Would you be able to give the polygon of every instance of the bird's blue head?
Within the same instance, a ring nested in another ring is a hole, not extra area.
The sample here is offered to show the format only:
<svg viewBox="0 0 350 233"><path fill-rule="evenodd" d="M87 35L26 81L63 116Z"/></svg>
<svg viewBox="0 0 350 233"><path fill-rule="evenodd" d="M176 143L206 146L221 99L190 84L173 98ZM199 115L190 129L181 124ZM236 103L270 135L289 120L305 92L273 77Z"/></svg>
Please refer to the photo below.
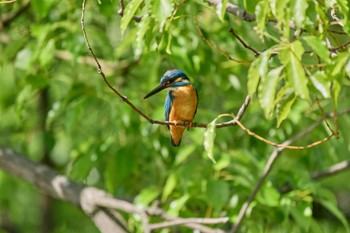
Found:
<svg viewBox="0 0 350 233"><path fill-rule="evenodd" d="M145 99L165 89L169 90L173 90L179 87L183 86L190 85L190 83L189 79L185 73L182 70L178 69L172 69L174 70L169 70L164 74L160 80L160 85L147 94L144 98Z"/></svg>

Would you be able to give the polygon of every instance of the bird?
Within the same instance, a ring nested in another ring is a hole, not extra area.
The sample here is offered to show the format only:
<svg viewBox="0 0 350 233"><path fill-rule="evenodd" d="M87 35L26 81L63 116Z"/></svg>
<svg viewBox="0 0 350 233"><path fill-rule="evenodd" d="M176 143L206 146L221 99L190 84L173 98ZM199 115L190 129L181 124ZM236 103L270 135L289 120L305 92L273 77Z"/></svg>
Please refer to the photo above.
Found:
<svg viewBox="0 0 350 233"><path fill-rule="evenodd" d="M176 124L167 126L169 130L170 134L170 141L172 146L177 147L181 144L182 136L186 127L177 125L178 122L187 122L187 126L188 128L192 127L194 117L197 111L198 103L198 94L196 89L191 83L187 75L180 69L174 69L166 71L160 80L160 84L147 94L143 97L145 99L163 90L167 90L167 93L164 105L165 119L167 121L173 122Z"/></svg>

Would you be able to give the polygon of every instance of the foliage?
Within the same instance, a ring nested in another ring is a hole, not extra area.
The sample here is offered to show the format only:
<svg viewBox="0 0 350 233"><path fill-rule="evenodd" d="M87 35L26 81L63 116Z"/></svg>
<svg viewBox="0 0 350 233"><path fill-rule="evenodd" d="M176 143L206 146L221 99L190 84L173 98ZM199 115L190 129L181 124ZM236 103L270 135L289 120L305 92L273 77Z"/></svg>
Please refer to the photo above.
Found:
<svg viewBox="0 0 350 233"><path fill-rule="evenodd" d="M0 31L0 144L21 152L64 173L76 181L106 189L115 196L145 207L159 199L160 206L174 216L193 217L213 217L228 216L235 221L241 207L251 193L273 148L249 136L237 127L216 128L211 160L204 148L204 129L194 128L184 133L181 148L171 148L166 127L148 123L110 91L101 79L84 42L80 25L81 1L33 0L16 16L7 22L3 16ZM349 6L346 0L331 1L271 0L222 1L217 8L204 0L188 1L166 0L154 1L126 0L123 18L116 13L120 1L106 1L87 1L86 30L93 48L109 81L139 108L154 119L163 120L163 93L146 100L141 97L154 87L167 69L178 67L185 71L198 90L200 103L195 121L209 123L224 113L236 113L248 92L253 98L242 120L249 129L272 141L283 142L324 116L317 103L321 105L324 112L341 111L349 108L349 95L350 55L347 43L350 38ZM348 158L350 116L337 116L340 137L309 150L283 152L249 209L241 229L244 232L349 232L349 213L348 199L350 187L346 182L348 171L316 183L309 175ZM19 232L38 232L42 212L40 192L0 171L0 209ZM54 200L51 211L53 218L52 232L74 232L78 231L97 232L87 217L63 203ZM321 139L330 134L324 123L296 144L305 145ZM248 22L224 10L228 4L235 4L256 17L256 21ZM19 0L15 3L0 5L0 15L10 16L27 2ZM251 47L259 51L259 57L246 48L229 32L230 27ZM140 220L128 215L128 224L136 231L141 232ZM292 190L286 194L279 190L288 183ZM228 60L216 47L220 49L236 60ZM230 225L220 225L221 229L229 229ZM133 16L141 17L140 22L135 21ZM337 128L331 118L331 127ZM202 39L195 21L203 34Z"/></svg>

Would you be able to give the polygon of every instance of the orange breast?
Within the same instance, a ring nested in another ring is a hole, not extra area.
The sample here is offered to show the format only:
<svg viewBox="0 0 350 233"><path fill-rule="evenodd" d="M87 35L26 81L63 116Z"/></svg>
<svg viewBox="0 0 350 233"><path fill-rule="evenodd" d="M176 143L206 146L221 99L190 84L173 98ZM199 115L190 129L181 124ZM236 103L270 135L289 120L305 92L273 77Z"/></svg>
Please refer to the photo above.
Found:
<svg viewBox="0 0 350 233"><path fill-rule="evenodd" d="M189 86L179 87L172 91L173 100L171 110L169 116L169 121L179 121L177 122L186 121L192 121L195 115L198 100L197 97L196 92L192 85L187 85ZM184 131L185 127L181 126L170 126L170 133L172 138L172 142L174 146L178 146L180 144L182 135Z"/></svg>

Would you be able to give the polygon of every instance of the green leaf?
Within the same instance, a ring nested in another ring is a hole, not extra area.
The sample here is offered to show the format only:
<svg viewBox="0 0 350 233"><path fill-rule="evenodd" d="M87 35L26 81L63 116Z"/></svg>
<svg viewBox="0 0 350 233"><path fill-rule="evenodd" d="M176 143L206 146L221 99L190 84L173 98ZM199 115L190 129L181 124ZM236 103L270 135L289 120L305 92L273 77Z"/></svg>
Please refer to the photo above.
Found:
<svg viewBox="0 0 350 233"><path fill-rule="evenodd" d="M247 80L248 87L248 91L251 97L252 96L255 94L255 93L257 89L260 79L261 76L265 76L267 72L268 66L268 61L270 54L269 52L264 52L255 60L253 62L250 67L248 71L248 82Z"/></svg>
<svg viewBox="0 0 350 233"><path fill-rule="evenodd" d="M279 80L280 74L283 68L282 66L277 68L270 70L266 76L262 76L258 91L259 102L261 107L264 111L266 119L267 118L271 118L275 104L275 98L277 85Z"/></svg>
<svg viewBox="0 0 350 233"><path fill-rule="evenodd" d="M147 187L149 188L144 188L136 197L134 201L136 205L143 207L149 206L150 204L151 203L158 197L159 193L158 189L155 187Z"/></svg>
<svg viewBox="0 0 350 233"><path fill-rule="evenodd" d="M186 194L181 197L172 201L170 204L170 209L168 210L168 214L170 214L172 216L177 217L189 198L190 198L190 195Z"/></svg>
<svg viewBox="0 0 350 233"><path fill-rule="evenodd" d="M225 11L226 13L226 8L228 0L221 0L216 6L216 12L219 17L219 18L222 22L224 21Z"/></svg>
<svg viewBox="0 0 350 233"><path fill-rule="evenodd" d="M326 189L320 189L318 193L318 197L317 201L323 206L341 222L345 228L347 232L350 232L349 224L344 215L339 209L337 206L337 203L336 198L332 192Z"/></svg>
<svg viewBox="0 0 350 233"><path fill-rule="evenodd" d="M342 22L344 25L343 29L349 34L350 32L350 26L348 22L349 16L350 18L349 6L349 2L346 0L336 0L337 6L338 6L337 9L343 17L340 17ZM332 2L331 0L331 4L334 4L333 0Z"/></svg>
<svg viewBox="0 0 350 233"><path fill-rule="evenodd" d="M308 7L308 5L307 1L303 0L295 0L291 2L292 4L291 9L292 7L292 16L297 27L299 28L303 28L304 26L306 11Z"/></svg>
<svg viewBox="0 0 350 233"><path fill-rule="evenodd" d="M144 0L133 0L125 7L124 14L121 20L121 25L120 27L123 35L128 25L132 19L136 12L139 7L143 1Z"/></svg>
<svg viewBox="0 0 350 233"><path fill-rule="evenodd" d="M290 88L285 86L285 87L280 90L277 96L276 101L278 101L276 106L277 122L277 127L279 127L282 122L286 119L290 111L292 106L296 99L296 96L295 96Z"/></svg>
<svg viewBox="0 0 350 233"><path fill-rule="evenodd" d="M309 91L307 85L308 80L307 79L302 65L300 61L304 50L302 46L300 41L296 41L290 44L290 49L282 50L279 54L281 62L286 66L286 70L287 80L293 88L296 95L304 99L308 100L310 99L309 95Z"/></svg>
<svg viewBox="0 0 350 233"><path fill-rule="evenodd" d="M228 183L222 180L209 180L207 184L206 191L206 199L209 205L210 205L217 211L221 209L228 201L230 193L229 192L229 187Z"/></svg>
<svg viewBox="0 0 350 233"><path fill-rule="evenodd" d="M338 106L338 100L340 92L342 86L338 81L334 81L333 84L333 95L335 107L336 109Z"/></svg>
<svg viewBox="0 0 350 233"><path fill-rule="evenodd" d="M41 51L40 56L39 54L39 59L40 63L43 67L51 65L54 59L56 49L54 39L50 39Z"/></svg>
<svg viewBox="0 0 350 233"><path fill-rule="evenodd" d="M303 39L312 49L324 62L329 63L331 62L330 55L329 51L324 41L315 36L304 36Z"/></svg>
<svg viewBox="0 0 350 233"><path fill-rule="evenodd" d="M141 55L145 46L144 38L146 34L146 33L149 29L150 28L151 18L149 15L150 14L144 14L142 18L138 25L138 30L136 34L136 43L135 56L138 57Z"/></svg>
<svg viewBox="0 0 350 233"><path fill-rule="evenodd" d="M289 0L270 0L270 5L272 14L274 15L277 20L277 28L280 30L282 30L282 26L285 25L284 30L287 30L287 32L283 34L286 36L289 35L289 29L290 31L289 22L290 15L289 17L289 12L286 12L288 1Z"/></svg>
<svg viewBox="0 0 350 233"><path fill-rule="evenodd" d="M278 207L280 204L280 200L281 196L280 194L272 184L269 180L264 187L261 190L258 196L257 197L257 201L262 204L271 207Z"/></svg>
<svg viewBox="0 0 350 233"><path fill-rule="evenodd" d="M159 22L161 22L160 28L162 29L164 23L169 16L171 16L173 9L174 5L172 0L153 0L151 6L152 16L154 16L155 20Z"/></svg>
<svg viewBox="0 0 350 233"><path fill-rule="evenodd" d="M255 12L257 24L257 31L260 36L261 41L263 38L263 33L265 28L267 15L269 12L269 6L268 1L261 1L256 5Z"/></svg>
<svg viewBox="0 0 350 233"><path fill-rule="evenodd" d="M162 202L165 202L169 195L171 194L175 187L177 183L177 181L176 177L174 173L171 173L168 178L165 184L163 191L162 198L161 197Z"/></svg>
<svg viewBox="0 0 350 233"><path fill-rule="evenodd" d="M321 93L324 98L330 98L330 94L331 82L328 80L324 71L318 71L311 76L310 79L315 88Z"/></svg>
<svg viewBox="0 0 350 233"><path fill-rule="evenodd" d="M214 158L213 152L214 146L215 134L216 126L216 122L218 118L215 118L213 121L208 124L207 129L204 134L204 147L208 154L209 159L214 163L216 162Z"/></svg>
<svg viewBox="0 0 350 233"><path fill-rule="evenodd" d="M244 8L247 12L253 14L256 6L259 1L260 0L244 0L243 2Z"/></svg>
<svg viewBox="0 0 350 233"><path fill-rule="evenodd" d="M32 0L31 3L32 8L34 13L37 18L41 19L45 18L48 14L50 10L55 4L56 2L53 0Z"/></svg>
<svg viewBox="0 0 350 233"><path fill-rule="evenodd" d="M332 60L332 64L329 69L330 69L330 77L335 79L336 78L340 76L343 77L343 75L342 75L345 70L344 67L349 58L349 54L347 52L343 52L341 53L340 53L335 57Z"/></svg>

